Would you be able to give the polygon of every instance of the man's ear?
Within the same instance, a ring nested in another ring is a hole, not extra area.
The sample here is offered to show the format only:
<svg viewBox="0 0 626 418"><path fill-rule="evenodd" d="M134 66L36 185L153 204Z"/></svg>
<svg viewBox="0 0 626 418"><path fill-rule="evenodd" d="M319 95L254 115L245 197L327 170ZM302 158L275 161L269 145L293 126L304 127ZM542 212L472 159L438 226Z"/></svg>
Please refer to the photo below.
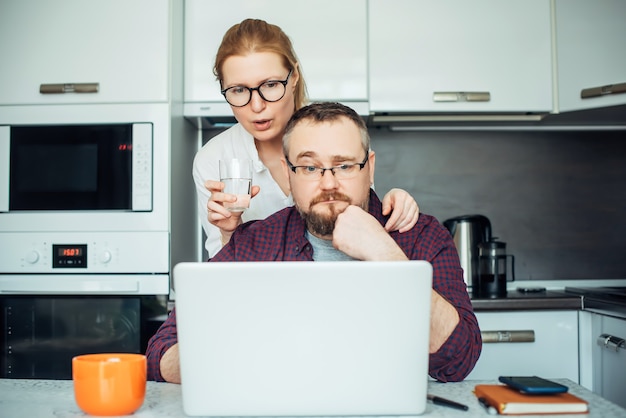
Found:
<svg viewBox="0 0 626 418"><path fill-rule="evenodd" d="M374 184L375 161L375 152L370 150L369 153L369 162L368 162L370 170L370 186Z"/></svg>
<svg viewBox="0 0 626 418"><path fill-rule="evenodd" d="M288 183L289 191L291 191L291 178L289 174L290 170L290 169L287 164L286 159L284 156L281 159L281 166L284 174L288 180Z"/></svg>

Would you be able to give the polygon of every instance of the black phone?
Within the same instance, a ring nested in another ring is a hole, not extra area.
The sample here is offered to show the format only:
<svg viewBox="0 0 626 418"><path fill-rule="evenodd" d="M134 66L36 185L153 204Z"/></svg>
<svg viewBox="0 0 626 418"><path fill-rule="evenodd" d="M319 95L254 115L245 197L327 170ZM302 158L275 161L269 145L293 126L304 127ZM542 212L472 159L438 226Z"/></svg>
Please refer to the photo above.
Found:
<svg viewBox="0 0 626 418"><path fill-rule="evenodd" d="M563 393L568 391L568 387L553 381L536 376L500 376L499 381L521 392L528 394L550 394Z"/></svg>

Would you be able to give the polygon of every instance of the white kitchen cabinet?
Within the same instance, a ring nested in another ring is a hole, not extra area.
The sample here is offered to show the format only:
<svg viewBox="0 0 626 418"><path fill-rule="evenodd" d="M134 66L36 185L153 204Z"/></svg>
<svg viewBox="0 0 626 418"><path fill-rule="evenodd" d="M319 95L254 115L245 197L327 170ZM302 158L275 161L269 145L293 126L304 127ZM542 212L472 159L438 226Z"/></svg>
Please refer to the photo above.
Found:
<svg viewBox="0 0 626 418"><path fill-rule="evenodd" d="M584 313L591 317L591 337L586 341L590 346L591 356L593 385L592 390L603 397L621 406L626 408L626 319L619 318L612 316L594 313Z"/></svg>
<svg viewBox="0 0 626 418"><path fill-rule="evenodd" d="M558 92L560 112L626 104L626 55L623 44L626 37L626 2L622 0L556 0L555 12L556 18L556 47L558 67ZM591 97L582 98L583 94Z"/></svg>
<svg viewBox="0 0 626 418"><path fill-rule="evenodd" d="M502 375L535 375L546 378L567 378L577 383L579 379L578 360L578 310L566 311L535 311L477 312L476 314L483 337L483 347L481 355L474 369L466 379L496 379ZM515 340L526 340L534 334L534 341L524 342L515 342Z"/></svg>
<svg viewBox="0 0 626 418"><path fill-rule="evenodd" d="M3 1L0 7L0 55L3 60L0 81L0 105L156 102L168 100L169 41L170 15L169 0L113 0L85 1L81 0L43 1L24 0L20 1ZM78 93L84 83L97 83L99 91L91 93ZM55 94L41 94L40 89L41 84L52 85L52 90L68 92Z"/></svg>
<svg viewBox="0 0 626 418"><path fill-rule="evenodd" d="M213 67L217 50L226 31L233 25L247 18L258 18L281 27L290 38L302 67L311 100L334 100L352 104L360 113L367 113L367 31L366 0L322 0L303 6L296 7L294 1L284 0L232 0L220 3L218 8L213 0L185 0L185 80L184 95L186 116L232 116L232 112L220 92L220 87L213 73Z"/></svg>
<svg viewBox="0 0 626 418"><path fill-rule="evenodd" d="M552 101L550 0L478 0L469 2L462 0L369 0L369 28L370 110L374 112L503 112L520 113L531 112L543 113L552 111Z"/></svg>

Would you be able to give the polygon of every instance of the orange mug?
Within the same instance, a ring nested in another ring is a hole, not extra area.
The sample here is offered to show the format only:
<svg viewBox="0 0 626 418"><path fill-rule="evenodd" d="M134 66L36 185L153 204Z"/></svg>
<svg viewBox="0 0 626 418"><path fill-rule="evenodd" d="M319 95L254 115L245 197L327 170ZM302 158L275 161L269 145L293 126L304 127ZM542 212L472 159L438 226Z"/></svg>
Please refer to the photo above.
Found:
<svg viewBox="0 0 626 418"><path fill-rule="evenodd" d="M144 402L147 374L147 366L146 357L141 354L117 353L103 353L101 354L89 354L76 356L72 360L72 372L75 400L80 409L90 415L105 416L128 415L137 410Z"/></svg>

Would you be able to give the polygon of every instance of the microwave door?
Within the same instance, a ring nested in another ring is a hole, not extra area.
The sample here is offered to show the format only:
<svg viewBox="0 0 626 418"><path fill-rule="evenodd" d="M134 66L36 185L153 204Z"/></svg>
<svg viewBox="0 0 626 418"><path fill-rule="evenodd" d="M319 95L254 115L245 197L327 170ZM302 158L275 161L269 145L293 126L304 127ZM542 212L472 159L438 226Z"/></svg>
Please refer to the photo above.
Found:
<svg viewBox="0 0 626 418"><path fill-rule="evenodd" d="M7 158L7 164L3 164L0 182L0 211L129 211L136 212L152 210L152 177L153 173L152 124L147 123L129 124L97 124L9 126L3 128L1 146L3 158Z"/></svg>

